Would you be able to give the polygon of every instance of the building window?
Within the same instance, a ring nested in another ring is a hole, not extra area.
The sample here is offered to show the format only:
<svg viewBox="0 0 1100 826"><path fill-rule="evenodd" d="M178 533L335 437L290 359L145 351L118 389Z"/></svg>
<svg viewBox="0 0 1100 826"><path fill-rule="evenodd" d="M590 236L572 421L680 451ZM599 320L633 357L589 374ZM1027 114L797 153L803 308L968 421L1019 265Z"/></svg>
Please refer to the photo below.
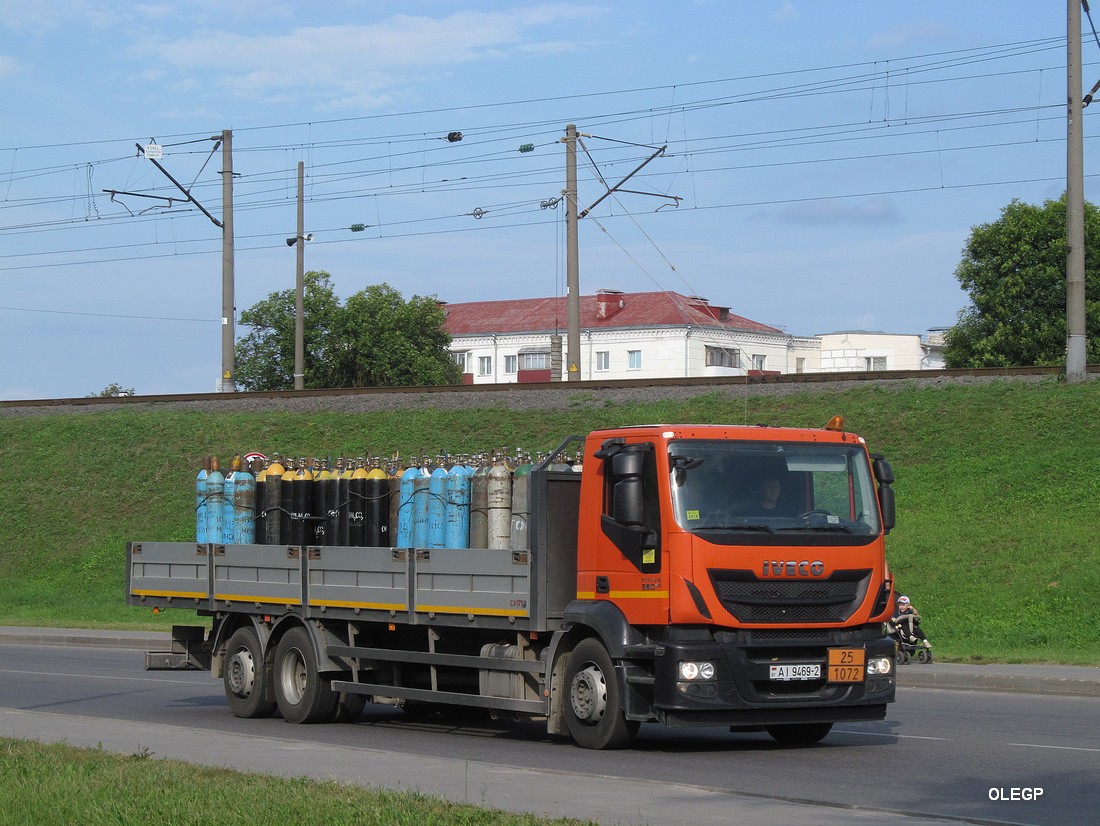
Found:
<svg viewBox="0 0 1100 826"><path fill-rule="evenodd" d="M515 355L506 355L504 358L504 365L503 372L506 374L515 374L517 371L517 363L518 357Z"/></svg>
<svg viewBox="0 0 1100 826"><path fill-rule="evenodd" d="M630 350L628 353L628 365L629 369L641 369L642 365L642 354L640 350Z"/></svg>
<svg viewBox="0 0 1100 826"><path fill-rule="evenodd" d="M468 352L464 351L462 352L457 352L450 354L453 360L460 368L463 373L467 372L467 366Z"/></svg>
<svg viewBox="0 0 1100 826"><path fill-rule="evenodd" d="M519 367L523 370L542 370L549 369L549 353L543 352L532 352L530 353L521 353L519 359Z"/></svg>
<svg viewBox="0 0 1100 826"><path fill-rule="evenodd" d="M883 371L887 370L887 358L884 356L876 356L874 357L865 357L866 371Z"/></svg>
<svg viewBox="0 0 1100 826"><path fill-rule="evenodd" d="M478 358L479 374L481 376L488 376L492 374L492 356L482 356Z"/></svg>
<svg viewBox="0 0 1100 826"><path fill-rule="evenodd" d="M740 351L735 348L727 348L712 346L705 346L705 364L709 367L715 366L721 367L740 368Z"/></svg>
<svg viewBox="0 0 1100 826"><path fill-rule="evenodd" d="M597 351L595 354L596 361L595 368L598 371L608 371L610 367L609 351Z"/></svg>
<svg viewBox="0 0 1100 826"><path fill-rule="evenodd" d="M752 369L762 371L766 369L766 356L762 354L754 354L752 357Z"/></svg>

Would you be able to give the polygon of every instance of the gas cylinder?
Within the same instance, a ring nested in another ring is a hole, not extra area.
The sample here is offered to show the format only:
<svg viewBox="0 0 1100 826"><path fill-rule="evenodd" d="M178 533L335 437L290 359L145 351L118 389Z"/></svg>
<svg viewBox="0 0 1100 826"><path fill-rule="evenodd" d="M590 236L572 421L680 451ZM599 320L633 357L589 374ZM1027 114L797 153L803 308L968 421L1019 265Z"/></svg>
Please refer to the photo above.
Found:
<svg viewBox="0 0 1100 826"><path fill-rule="evenodd" d="M313 474L309 469L307 459L300 458L294 471L291 484L291 540L289 544L297 546L305 546L312 540L313 494L314 481Z"/></svg>
<svg viewBox="0 0 1100 826"><path fill-rule="evenodd" d="M224 531L224 477L221 471L217 457L211 457L211 467L206 480L206 542L222 544Z"/></svg>
<svg viewBox="0 0 1100 826"><path fill-rule="evenodd" d="M514 550L524 550L528 548L528 529L530 474L532 469L532 465L529 457L522 457L513 473L510 530L510 542L509 547Z"/></svg>
<svg viewBox="0 0 1100 826"><path fill-rule="evenodd" d="M396 546L400 499L401 474L405 471L400 462L399 454L395 451L386 468L388 487L388 507L389 511L388 530L388 542L391 547Z"/></svg>
<svg viewBox="0 0 1100 826"><path fill-rule="evenodd" d="M371 467L367 475L365 483L365 530L364 545L370 547L389 547L389 477L381 466L381 460L374 456L371 461Z"/></svg>
<svg viewBox="0 0 1100 826"><path fill-rule="evenodd" d="M293 485L296 471L295 462L292 458L288 457L285 463L285 470L281 477L280 490L280 516L281 528L280 532L283 545L294 545L293 538Z"/></svg>
<svg viewBox="0 0 1100 826"><path fill-rule="evenodd" d="M571 469L575 472L583 472L583 464L584 456L583 449L578 449L576 453L574 462Z"/></svg>
<svg viewBox="0 0 1100 826"><path fill-rule="evenodd" d="M420 475L420 469L415 461L401 474L401 481L399 491L398 531L396 547L412 547L413 531L413 504L414 482Z"/></svg>
<svg viewBox="0 0 1100 826"><path fill-rule="evenodd" d="M266 479L267 469L270 462L256 458L251 461L250 468L255 480L253 526L253 542L263 542L266 530L266 512L264 508Z"/></svg>
<svg viewBox="0 0 1100 826"><path fill-rule="evenodd" d="M201 545L208 542L206 521L207 505L206 501L207 491L207 481L210 469L210 456L203 456L202 465L196 479L196 542Z"/></svg>
<svg viewBox="0 0 1100 826"><path fill-rule="evenodd" d="M417 548L428 548L428 530L430 495L430 484L432 468L430 459L422 455L420 471L413 481L412 522L411 546Z"/></svg>
<svg viewBox="0 0 1100 826"><path fill-rule="evenodd" d="M445 461L444 457L440 457L435 468L431 473L429 480L428 491L429 498L428 505L426 547L433 548L440 548L447 547L446 535L447 523L446 513L447 509L446 488L448 476L448 471L444 465Z"/></svg>
<svg viewBox="0 0 1100 826"><path fill-rule="evenodd" d="M248 468L242 466L237 470L238 459L234 458L233 511L233 523L232 542L236 544L253 544L255 540L255 519L256 485L255 478Z"/></svg>
<svg viewBox="0 0 1100 826"><path fill-rule="evenodd" d="M470 535L469 548L488 548L488 477L491 467L491 463L484 455L478 458L478 466L471 477Z"/></svg>
<svg viewBox="0 0 1100 826"><path fill-rule="evenodd" d="M363 458L359 458L356 462L349 483L349 523L348 545L361 548L365 543L366 527L366 483L368 472Z"/></svg>
<svg viewBox="0 0 1100 826"><path fill-rule="evenodd" d="M337 501L338 491L338 478L331 468L331 461L326 458L320 462L320 469L314 478L314 530L315 542L320 545L332 546L338 543L338 505Z"/></svg>
<svg viewBox="0 0 1100 826"><path fill-rule="evenodd" d="M448 471L445 489L446 502L445 515L446 524L445 533L445 547L454 548L467 548L469 544L470 522L470 486L471 478L465 463L457 463Z"/></svg>
<svg viewBox="0 0 1100 826"><path fill-rule="evenodd" d="M265 479L264 500L262 505L264 513L264 533L256 538L262 544L278 545L283 543L282 522L282 478L286 471L279 454L275 452L266 470Z"/></svg>
<svg viewBox="0 0 1100 826"><path fill-rule="evenodd" d="M224 473L223 494L223 504L222 535L217 541L224 544L233 544L234 519L234 507L233 502L235 483L235 475L240 469L240 455L236 453L230 463L229 469Z"/></svg>
<svg viewBox="0 0 1100 826"><path fill-rule="evenodd" d="M510 544L510 533L512 486L511 474L502 456L498 456L488 474L487 497L488 521L488 548L507 549Z"/></svg>
<svg viewBox="0 0 1100 826"><path fill-rule="evenodd" d="M350 481L354 471L350 461L343 458L338 458L333 473L335 480L336 535L335 544L341 546L350 545L348 536L350 505Z"/></svg>

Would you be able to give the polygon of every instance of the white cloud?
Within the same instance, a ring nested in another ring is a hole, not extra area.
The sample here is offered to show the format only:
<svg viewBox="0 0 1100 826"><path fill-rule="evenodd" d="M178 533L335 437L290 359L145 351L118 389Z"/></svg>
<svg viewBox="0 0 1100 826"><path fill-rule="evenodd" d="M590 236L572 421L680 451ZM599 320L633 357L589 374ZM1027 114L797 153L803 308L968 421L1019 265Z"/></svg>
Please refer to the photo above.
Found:
<svg viewBox="0 0 1100 826"><path fill-rule="evenodd" d="M855 200L818 200L789 206L780 211L778 215L779 222L788 224L817 225L846 224L851 225L874 225L897 224L904 220L891 199L883 197Z"/></svg>
<svg viewBox="0 0 1100 826"><path fill-rule="evenodd" d="M132 50L140 59L161 61L182 75L219 66L219 83L234 96L246 97L299 93L308 89L318 97L321 108L338 100L383 100L395 83L412 79L409 74L423 74L477 61L500 59L514 54L541 55L591 47L587 44L551 39L539 41L536 34L540 28L600 13L588 7L559 4L497 12L463 11L441 18L400 14L368 25L328 25L296 28L284 33L250 35L226 30L210 30L177 40L145 39Z"/></svg>
<svg viewBox="0 0 1100 826"><path fill-rule="evenodd" d="M929 22L925 23L914 23L896 27L873 35L869 40L869 46L876 49L894 49L920 43L938 42L948 39L951 35L951 30L945 24Z"/></svg>

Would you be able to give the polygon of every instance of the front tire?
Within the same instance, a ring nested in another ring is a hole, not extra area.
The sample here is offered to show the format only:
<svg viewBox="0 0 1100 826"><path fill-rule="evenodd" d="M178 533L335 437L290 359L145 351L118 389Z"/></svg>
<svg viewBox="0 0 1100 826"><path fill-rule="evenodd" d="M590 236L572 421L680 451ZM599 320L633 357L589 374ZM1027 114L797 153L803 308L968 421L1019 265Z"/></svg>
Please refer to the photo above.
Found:
<svg viewBox="0 0 1100 826"><path fill-rule="evenodd" d="M808 745L819 742L831 731L833 723L805 723L797 724L770 725L766 727L768 734L778 742L787 745Z"/></svg>
<svg viewBox="0 0 1100 826"><path fill-rule="evenodd" d="M597 639L587 638L578 643L569 656L565 678L565 717L571 737L578 746L591 749L616 749L628 745L637 733L640 722L627 720L624 715L621 692L612 661L604 646Z"/></svg>
<svg viewBox="0 0 1100 826"><path fill-rule="evenodd" d="M223 677L225 695L232 713L239 718L258 718L271 716L276 708L276 703L267 698L271 697L267 682L263 651L255 631L249 627L241 627L232 634L227 645Z"/></svg>
<svg viewBox="0 0 1100 826"><path fill-rule="evenodd" d="M276 649L275 662L275 692L279 710L288 722L308 724L332 720L337 708L338 694L331 689L331 683L317 669L316 649L307 630L300 626L289 630L281 639Z"/></svg>

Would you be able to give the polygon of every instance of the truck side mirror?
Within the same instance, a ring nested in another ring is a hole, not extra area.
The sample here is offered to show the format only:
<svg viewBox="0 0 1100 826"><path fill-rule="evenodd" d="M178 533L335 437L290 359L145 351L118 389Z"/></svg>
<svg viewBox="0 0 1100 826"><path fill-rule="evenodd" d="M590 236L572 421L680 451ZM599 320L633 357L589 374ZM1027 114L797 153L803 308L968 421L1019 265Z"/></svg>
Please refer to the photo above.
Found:
<svg viewBox="0 0 1100 826"><path fill-rule="evenodd" d="M885 458L879 457L874 457L872 464L873 471L876 481L881 485L890 485L894 483L894 476L891 465Z"/></svg>
<svg viewBox="0 0 1100 826"><path fill-rule="evenodd" d="M893 488L886 484L879 486L878 493L884 530L887 533L895 527L896 523L896 513L895 496Z"/></svg>
<svg viewBox="0 0 1100 826"><path fill-rule="evenodd" d="M611 458L612 470L615 479L613 491L613 514L616 521L623 525L641 526L644 522L644 501L642 476L645 454L638 451L625 451L617 454Z"/></svg>

